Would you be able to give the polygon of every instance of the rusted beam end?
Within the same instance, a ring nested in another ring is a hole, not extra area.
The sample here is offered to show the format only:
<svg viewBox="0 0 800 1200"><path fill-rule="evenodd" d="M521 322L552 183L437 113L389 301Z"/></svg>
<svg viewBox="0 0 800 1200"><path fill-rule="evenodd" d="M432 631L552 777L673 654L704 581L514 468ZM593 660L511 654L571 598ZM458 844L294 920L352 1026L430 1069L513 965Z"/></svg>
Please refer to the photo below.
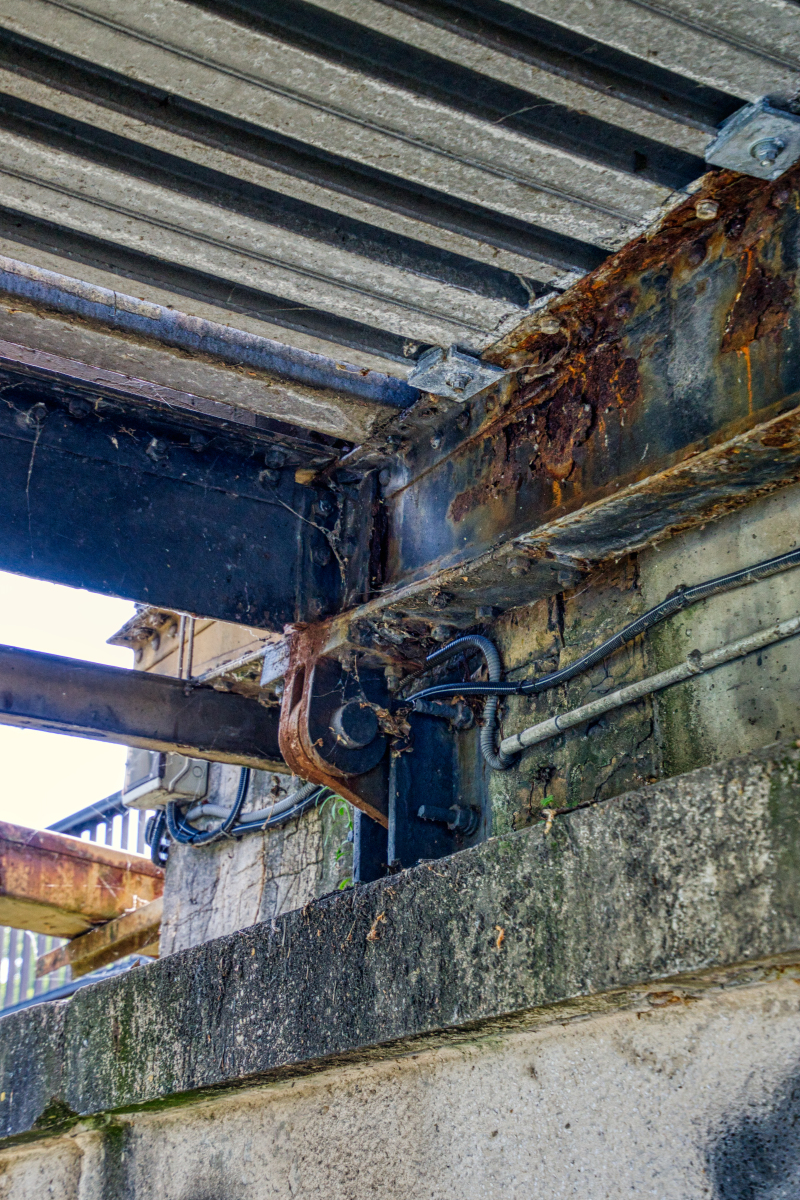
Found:
<svg viewBox="0 0 800 1200"><path fill-rule="evenodd" d="M163 910L163 899L159 897L151 902L119 917L98 928L75 938L66 945L55 949L39 958L36 965L36 977L41 978L63 967L69 966L75 979L134 953L158 958L160 930Z"/></svg>
<svg viewBox="0 0 800 1200"><path fill-rule="evenodd" d="M98 924L110 921L129 910L160 898L163 888L163 871L144 858L49 831L38 831L0 822L0 924L58 937L73 937Z"/></svg>

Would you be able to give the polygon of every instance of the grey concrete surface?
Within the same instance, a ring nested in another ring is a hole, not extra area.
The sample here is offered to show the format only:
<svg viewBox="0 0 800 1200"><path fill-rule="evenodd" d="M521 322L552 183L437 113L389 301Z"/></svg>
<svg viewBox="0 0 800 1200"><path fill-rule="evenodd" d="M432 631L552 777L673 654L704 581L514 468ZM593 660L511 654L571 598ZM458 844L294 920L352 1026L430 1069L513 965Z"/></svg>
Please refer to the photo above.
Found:
<svg viewBox="0 0 800 1200"><path fill-rule="evenodd" d="M67 1003L47 1003L0 1021L0 1129L5 1137L35 1136L68 1127L74 1120L150 1104L171 1105L203 1093L319 1070L344 1061L396 1055L415 1048L532 1021L549 1021L635 1003L637 993L674 989L670 980L700 988L743 963L747 979L763 961L800 962L800 751L781 745L555 818L550 828L542 825L306 906L302 910L178 954L79 992Z"/></svg>
<svg viewBox="0 0 800 1200"><path fill-rule="evenodd" d="M558 807L605 799L658 779L684 773L800 734L800 638L795 637L572 729L524 752L511 770L489 776L494 832L523 827L540 817L542 804L552 800ZM636 555L603 565L562 595L507 611L492 629L510 679L531 679L572 663L683 585L691 586L793 550L800 544L800 488L795 484L779 489L700 527L676 535ZM568 684L534 697L509 697L503 704L502 733L505 737L682 662L694 648L703 653L800 614L800 567L702 601L638 638Z"/></svg>
<svg viewBox="0 0 800 1200"><path fill-rule="evenodd" d="M120 1115L97 1127L84 1122L60 1137L0 1152L0 1195L6 1200L289 1200L324 1197L328 1200L470 1200L574 1197L595 1200L632 1196L677 1200L774 1200L797 1195L800 1184L800 1089L800 991L796 975L741 988L715 990L703 996L661 991L642 999L638 1009L490 1037L374 1063L333 1069L318 1075L164 1111Z"/></svg>
<svg viewBox="0 0 800 1200"><path fill-rule="evenodd" d="M758 748L774 740L800 737L800 639L795 638L730 664L657 696L654 703L658 732L662 745L662 769L665 774L676 774ZM680 585L692 585L793 550L800 544L800 486L785 487L703 527L679 535L639 556L642 597L646 608L657 603ZM654 669L661 670L682 660L693 648L704 652L800 613L800 567L707 600L676 615L650 635Z"/></svg>
<svg viewBox="0 0 800 1200"><path fill-rule="evenodd" d="M201 848L171 844L164 889L164 913L160 942L161 957L265 921L269 922L349 883L352 870L352 845L347 839L351 822L349 804L329 797L320 807L263 834L250 834L238 840L227 839ZM289 777L253 771L244 813L269 806L272 780L287 793L293 789ZM231 804L238 784L238 769L214 763L209 774L209 802Z"/></svg>

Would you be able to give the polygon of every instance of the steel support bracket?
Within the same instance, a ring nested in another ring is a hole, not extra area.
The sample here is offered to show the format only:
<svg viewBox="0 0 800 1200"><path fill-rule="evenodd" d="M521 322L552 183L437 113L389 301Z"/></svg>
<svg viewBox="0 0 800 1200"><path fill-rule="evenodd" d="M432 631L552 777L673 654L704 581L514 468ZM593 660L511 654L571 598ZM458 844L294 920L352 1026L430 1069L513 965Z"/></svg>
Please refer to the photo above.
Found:
<svg viewBox="0 0 800 1200"><path fill-rule="evenodd" d="M296 776L328 787L385 827L388 823L388 737L381 727L381 720L388 711L388 695L383 670L356 663L350 672L336 659L320 654L320 634L324 627L295 628L292 632L289 669L286 676L279 727L279 744L285 761Z"/></svg>
<svg viewBox="0 0 800 1200"><path fill-rule="evenodd" d="M465 402L486 389L498 383L508 372L503 368L482 361L451 346L447 351L437 346L421 356L409 377L409 384L419 390L461 402Z"/></svg>
<svg viewBox="0 0 800 1200"><path fill-rule="evenodd" d="M733 170L765 180L776 180L800 159L800 115L775 106L767 96L740 109L722 124L717 135L705 152L706 161L713 165Z"/></svg>

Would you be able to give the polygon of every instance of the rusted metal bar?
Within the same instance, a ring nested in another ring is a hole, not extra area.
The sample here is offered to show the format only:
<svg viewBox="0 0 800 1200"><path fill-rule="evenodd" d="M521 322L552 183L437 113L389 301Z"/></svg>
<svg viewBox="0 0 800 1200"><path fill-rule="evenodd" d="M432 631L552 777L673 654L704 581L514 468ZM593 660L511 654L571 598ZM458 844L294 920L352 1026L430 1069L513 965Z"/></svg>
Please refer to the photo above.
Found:
<svg viewBox="0 0 800 1200"><path fill-rule="evenodd" d="M172 678L91 663L0 645L0 724L42 729L160 751L176 751L185 755L270 770L281 770L282 763L278 741L278 710L246 697Z"/></svg>
<svg viewBox="0 0 800 1200"><path fill-rule="evenodd" d="M73 978L80 977L136 952L151 957L158 957L159 937L164 903L160 897L91 931L77 936L67 944L40 956L36 964L36 979L40 979L66 966L71 968Z"/></svg>
<svg viewBox="0 0 800 1200"><path fill-rule="evenodd" d="M49 831L37 831L7 823L0 823L0 925L62 937L73 937L100 923L114 919L129 909L149 903L162 895L163 871L146 859Z"/></svg>

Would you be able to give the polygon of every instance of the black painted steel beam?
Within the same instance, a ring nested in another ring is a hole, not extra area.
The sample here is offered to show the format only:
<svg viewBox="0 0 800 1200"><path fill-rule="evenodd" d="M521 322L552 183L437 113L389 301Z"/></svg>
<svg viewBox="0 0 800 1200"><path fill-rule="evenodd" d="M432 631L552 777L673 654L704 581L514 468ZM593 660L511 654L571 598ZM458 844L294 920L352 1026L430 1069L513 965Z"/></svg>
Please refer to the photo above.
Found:
<svg viewBox="0 0 800 1200"><path fill-rule="evenodd" d="M338 518L337 498L327 491L296 483L295 470L332 454L322 438L304 445L298 438L211 421L183 407L132 402L90 387L88 379L62 384L3 371L0 375L0 529L0 569L209 617L280 630L287 621L319 618L338 609L342 596L342 576L324 529Z"/></svg>
<svg viewBox="0 0 800 1200"><path fill-rule="evenodd" d="M278 741L278 709L240 695L153 674L81 661L7 646L0 646L0 724L43 730L160 751L172 751L201 758L269 770L283 770Z"/></svg>

